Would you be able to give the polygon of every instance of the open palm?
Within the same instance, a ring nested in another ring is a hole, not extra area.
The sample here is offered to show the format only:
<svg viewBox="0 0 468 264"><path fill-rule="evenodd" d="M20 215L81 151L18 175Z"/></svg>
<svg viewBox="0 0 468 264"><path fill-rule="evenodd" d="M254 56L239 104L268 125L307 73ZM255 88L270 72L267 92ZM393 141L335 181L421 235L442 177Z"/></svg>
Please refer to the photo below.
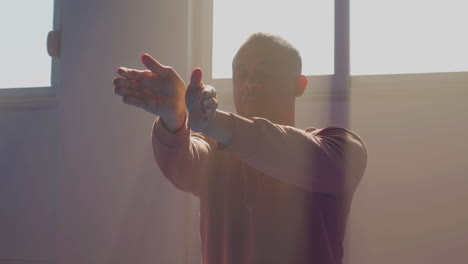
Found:
<svg viewBox="0 0 468 264"><path fill-rule="evenodd" d="M172 123L174 122L180 125L185 117L186 108L185 103L185 97L186 85L182 79L173 68L162 65L148 54L144 54L141 58L142 62L149 70L141 70L129 69L122 67L118 68L117 73L124 78L114 78L113 82L115 86L114 90L116 94L121 95L124 103L141 108L151 113L162 117L167 122Z"/></svg>

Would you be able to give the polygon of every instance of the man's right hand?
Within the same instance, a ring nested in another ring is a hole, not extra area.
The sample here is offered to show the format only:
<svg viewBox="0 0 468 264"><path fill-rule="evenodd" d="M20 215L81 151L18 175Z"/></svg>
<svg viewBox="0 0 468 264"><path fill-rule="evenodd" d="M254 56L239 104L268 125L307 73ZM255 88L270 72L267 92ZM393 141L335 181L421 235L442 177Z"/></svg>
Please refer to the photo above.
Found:
<svg viewBox="0 0 468 264"><path fill-rule="evenodd" d="M151 113L162 117L165 126L171 131L175 131L184 124L186 112L185 97L186 85L182 79L173 68L162 65L154 59L149 54L142 54L141 60L148 70L143 71L121 67L116 72L124 78L114 78L113 83L115 87L114 89L115 93L122 96L122 101L127 104L139 107Z"/></svg>

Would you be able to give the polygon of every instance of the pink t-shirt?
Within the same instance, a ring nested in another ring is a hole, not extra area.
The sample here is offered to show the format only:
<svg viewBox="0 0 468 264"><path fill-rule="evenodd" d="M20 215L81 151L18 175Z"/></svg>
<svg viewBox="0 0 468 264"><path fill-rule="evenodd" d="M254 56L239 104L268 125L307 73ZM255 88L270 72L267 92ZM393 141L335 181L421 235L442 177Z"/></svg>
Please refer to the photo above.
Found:
<svg viewBox="0 0 468 264"><path fill-rule="evenodd" d="M367 149L359 136L347 129L337 127L298 129L290 126L276 125L265 119L255 118L249 120L234 114L230 114L233 133L231 142L225 147L203 134L190 132L186 125L175 133L168 132L157 118L153 127L152 141L155 159L164 175L177 189L195 194L200 199L200 229L203 264L306 264L338 264L342 262L345 227L353 195L365 171L367 160Z"/></svg>

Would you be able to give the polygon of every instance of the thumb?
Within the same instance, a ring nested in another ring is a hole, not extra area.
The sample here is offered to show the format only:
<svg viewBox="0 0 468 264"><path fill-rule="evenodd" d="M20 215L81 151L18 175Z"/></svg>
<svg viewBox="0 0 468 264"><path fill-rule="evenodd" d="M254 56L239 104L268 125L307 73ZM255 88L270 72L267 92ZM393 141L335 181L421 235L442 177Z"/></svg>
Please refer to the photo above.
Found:
<svg viewBox="0 0 468 264"><path fill-rule="evenodd" d="M148 54L146 53L141 56L141 60L142 62L147 68L148 69L153 72L160 75L165 75L166 71L166 67L161 64L157 61L151 56Z"/></svg>
<svg viewBox="0 0 468 264"><path fill-rule="evenodd" d="M202 74L202 70L199 68L197 68L193 70L191 76L191 80L189 86L192 87L197 87L201 86Z"/></svg>

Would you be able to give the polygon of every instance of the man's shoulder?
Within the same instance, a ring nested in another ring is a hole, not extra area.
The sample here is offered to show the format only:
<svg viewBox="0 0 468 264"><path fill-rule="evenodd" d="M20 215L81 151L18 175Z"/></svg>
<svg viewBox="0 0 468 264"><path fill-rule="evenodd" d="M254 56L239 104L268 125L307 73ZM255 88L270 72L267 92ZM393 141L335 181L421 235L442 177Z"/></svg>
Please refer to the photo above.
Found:
<svg viewBox="0 0 468 264"><path fill-rule="evenodd" d="M328 149L332 149L344 151L345 150L353 152L355 154L361 153L362 155L367 156L367 149L366 145L361 137L354 131L350 129L336 126L329 126L324 128L313 128L315 127L305 129L305 131L317 138L322 142L323 147Z"/></svg>
<svg viewBox="0 0 468 264"><path fill-rule="evenodd" d="M362 177L367 166L367 158L368 154L366 145L361 137L353 130L341 127L333 126L329 126L321 129L313 129L309 131L317 138L321 146L329 156L333 158L338 163L342 162L346 172L356 175L353 178L357 180L356 186Z"/></svg>
<svg viewBox="0 0 468 264"><path fill-rule="evenodd" d="M335 126L326 126L328 127L319 128L313 127L309 127L305 129L306 132L315 133L313 134L322 133L334 133L332 132L339 133L346 133L348 132L355 133L351 130L346 128Z"/></svg>
<svg viewBox="0 0 468 264"><path fill-rule="evenodd" d="M363 143L363 141L361 137L354 131L350 129L336 126L329 126L324 128L320 128L310 127L305 129L305 131L319 137L342 137L349 140L358 141Z"/></svg>

